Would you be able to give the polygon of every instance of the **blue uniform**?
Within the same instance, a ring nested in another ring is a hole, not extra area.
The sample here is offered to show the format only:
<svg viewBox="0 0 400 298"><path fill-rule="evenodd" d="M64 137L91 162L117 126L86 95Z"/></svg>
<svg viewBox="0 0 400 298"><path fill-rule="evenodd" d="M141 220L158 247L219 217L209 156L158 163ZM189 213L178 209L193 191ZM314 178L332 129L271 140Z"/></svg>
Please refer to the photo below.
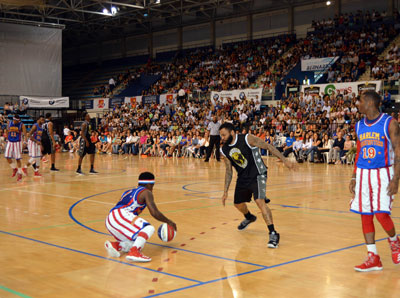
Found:
<svg viewBox="0 0 400 298"><path fill-rule="evenodd" d="M357 162L356 164L357 168L368 169L375 169L392 166L394 156L389 133L389 127L392 117L386 114L382 114L374 123L370 124L367 123L365 118L358 122L356 126L356 131L359 144L357 155Z"/></svg>
<svg viewBox="0 0 400 298"><path fill-rule="evenodd" d="M8 141L11 142L20 142L21 140L22 127L22 123L20 122L17 124L16 124L12 121L11 121L8 126L7 131L8 129Z"/></svg>
<svg viewBox="0 0 400 298"><path fill-rule="evenodd" d="M35 140L40 142L42 137L43 132L43 128L37 123L35 123L34 126L36 126L36 129L32 136Z"/></svg>
<svg viewBox="0 0 400 298"><path fill-rule="evenodd" d="M125 192L124 192L116 206L111 209L110 212L116 209L123 209L132 213L137 216L138 215L145 209L147 205L145 203L143 204L139 204L137 199L141 192L147 189L141 186L140 186L136 188Z"/></svg>

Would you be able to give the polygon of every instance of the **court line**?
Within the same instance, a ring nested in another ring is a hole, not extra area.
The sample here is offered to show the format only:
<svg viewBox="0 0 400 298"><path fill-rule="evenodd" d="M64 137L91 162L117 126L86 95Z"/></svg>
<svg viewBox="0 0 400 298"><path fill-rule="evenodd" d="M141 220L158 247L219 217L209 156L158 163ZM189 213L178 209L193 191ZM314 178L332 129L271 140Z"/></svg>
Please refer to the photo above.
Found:
<svg viewBox="0 0 400 298"><path fill-rule="evenodd" d="M142 269L169 276L189 281L197 283L201 283L201 281L196 280L174 274L145 267L139 266L138 265L118 260L105 257L91 253L86 252L70 248L55 244L39 240L8 232L0 230L0 234L1 233L8 235L43 244L73 252L82 254L109 261L122 264L127 265L141 269Z"/></svg>
<svg viewBox="0 0 400 298"><path fill-rule="evenodd" d="M179 288L172 290L159 293L152 295L142 297L145 298L149 298L154 297L161 296L182 291L188 289L213 283L228 279L235 277L251 274L253 273L271 269L307 260L335 253L365 245L365 243L360 243L362 244L358 244L337 249L330 251L317 254L297 259L285 262L270 266L266 266L265 268L261 268L254 270L225 277L204 282L197 284ZM375 241L377 242L382 241L387 239L387 237Z"/></svg>
<svg viewBox="0 0 400 298"><path fill-rule="evenodd" d="M24 294L11 289L4 286L0 285L0 290L3 290L7 292L11 293L20 297L27 298L32 298L29 296Z"/></svg>

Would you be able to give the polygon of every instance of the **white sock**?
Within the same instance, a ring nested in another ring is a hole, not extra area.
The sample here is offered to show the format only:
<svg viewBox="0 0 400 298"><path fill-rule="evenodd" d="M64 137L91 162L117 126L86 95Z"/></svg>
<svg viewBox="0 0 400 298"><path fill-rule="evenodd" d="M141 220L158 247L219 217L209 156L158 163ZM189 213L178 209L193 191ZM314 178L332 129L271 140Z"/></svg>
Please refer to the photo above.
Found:
<svg viewBox="0 0 400 298"><path fill-rule="evenodd" d="M396 235L392 237L389 237L390 241L393 241L391 242L396 241L397 241L397 235Z"/></svg>
<svg viewBox="0 0 400 298"><path fill-rule="evenodd" d="M371 252L375 254L376 255L378 255L377 251L376 244L366 244L368 252Z"/></svg>
<svg viewBox="0 0 400 298"><path fill-rule="evenodd" d="M20 168L18 168L18 174L23 174L22 169Z"/></svg>

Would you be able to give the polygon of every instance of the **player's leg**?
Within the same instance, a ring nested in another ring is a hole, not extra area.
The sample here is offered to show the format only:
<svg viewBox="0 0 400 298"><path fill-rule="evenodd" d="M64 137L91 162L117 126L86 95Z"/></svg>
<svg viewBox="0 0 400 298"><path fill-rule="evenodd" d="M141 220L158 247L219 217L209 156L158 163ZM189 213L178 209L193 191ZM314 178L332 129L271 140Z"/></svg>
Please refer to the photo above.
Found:
<svg viewBox="0 0 400 298"><path fill-rule="evenodd" d="M95 146L91 141L87 151L90 157L90 166L91 164L90 172L88 173L93 174L97 174L98 172L94 170L95 153Z"/></svg>
<svg viewBox="0 0 400 298"><path fill-rule="evenodd" d="M83 139L80 139L79 147L78 152L79 157L78 162L78 167L76 171L76 174L80 175L84 175L82 171L81 172L81 167L83 159L87 153L87 150L85 142Z"/></svg>
<svg viewBox="0 0 400 298"><path fill-rule="evenodd" d="M55 167L55 152L56 154L55 143L54 145L51 141L51 166L50 171L58 171L60 170Z"/></svg>
<svg viewBox="0 0 400 298"><path fill-rule="evenodd" d="M22 157L22 142L16 142L13 144L15 148L14 151L14 158L16 159L17 165L17 181L21 181L22 179L23 172L22 169L22 161L21 163Z"/></svg>
<svg viewBox="0 0 400 298"><path fill-rule="evenodd" d="M366 261L360 265L354 267L355 271L364 272L378 270L382 270L382 264L376 248L375 239L375 229L373 221L373 207L371 204L370 184L371 178L370 177L371 170L363 169L357 169L356 176L355 196L351 203L351 211L361 214L362 228L368 253L368 257Z"/></svg>
<svg viewBox="0 0 400 298"><path fill-rule="evenodd" d="M244 215L245 219L239 224L238 229L238 230L242 230L246 229L249 224L256 221L257 217L250 212L247 207L246 202L250 202L251 200L252 194L251 189L238 187L238 185L236 185L236 187L234 197L234 205L236 209L237 209Z"/></svg>
<svg viewBox="0 0 400 298"><path fill-rule="evenodd" d="M15 161L14 160L14 154L13 152L14 148L13 143L8 141L6 146L5 153L5 157L8 163L12 169L12 176L10 177L15 177L17 173L17 166Z"/></svg>

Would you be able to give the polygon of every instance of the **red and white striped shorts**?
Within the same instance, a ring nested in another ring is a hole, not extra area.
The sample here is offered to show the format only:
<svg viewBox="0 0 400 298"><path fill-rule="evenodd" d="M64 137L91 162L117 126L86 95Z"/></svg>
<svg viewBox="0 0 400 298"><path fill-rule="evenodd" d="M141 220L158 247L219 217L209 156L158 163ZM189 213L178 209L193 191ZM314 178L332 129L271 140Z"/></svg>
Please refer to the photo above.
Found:
<svg viewBox="0 0 400 298"><path fill-rule="evenodd" d="M41 146L31 140L28 140L28 144L29 156L32 158L38 158L42 156Z"/></svg>
<svg viewBox="0 0 400 298"><path fill-rule="evenodd" d="M14 159L18 160L22 158L21 156L22 154L22 142L12 142L8 141L6 146L5 153L5 158L10 159Z"/></svg>
<svg viewBox="0 0 400 298"><path fill-rule="evenodd" d="M108 230L115 239L119 241L134 241L136 238L139 231L149 224L146 220L134 215L134 214L123 209L115 209L110 212L107 218L105 223Z"/></svg>
<svg viewBox="0 0 400 298"><path fill-rule="evenodd" d="M393 201L393 197L387 194L387 187L394 174L393 166L389 167L374 169L365 169L357 168L356 177L355 195L351 202L350 211L361 214L367 214L369 215L377 213L391 213Z"/></svg>

